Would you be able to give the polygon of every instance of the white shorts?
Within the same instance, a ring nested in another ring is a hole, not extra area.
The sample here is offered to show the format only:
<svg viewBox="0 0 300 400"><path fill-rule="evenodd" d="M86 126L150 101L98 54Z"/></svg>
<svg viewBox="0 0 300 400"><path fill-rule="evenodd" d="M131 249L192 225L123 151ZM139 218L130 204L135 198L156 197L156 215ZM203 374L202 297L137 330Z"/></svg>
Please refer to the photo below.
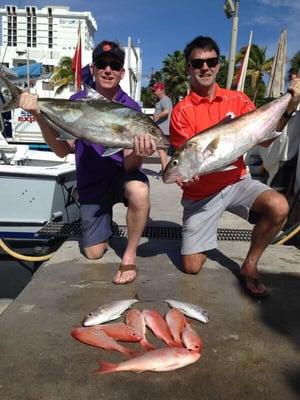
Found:
<svg viewBox="0 0 300 400"><path fill-rule="evenodd" d="M204 199L196 200L182 199L183 211L183 218L182 241L181 254L185 255L201 253L205 251L213 249L217 247L217 233L218 223L224 211L226 210L241 217L247 221L249 217L249 212L255 200L261 193L272 189L266 185L258 181L254 180L248 175L234 184L228 186L221 191Z"/></svg>

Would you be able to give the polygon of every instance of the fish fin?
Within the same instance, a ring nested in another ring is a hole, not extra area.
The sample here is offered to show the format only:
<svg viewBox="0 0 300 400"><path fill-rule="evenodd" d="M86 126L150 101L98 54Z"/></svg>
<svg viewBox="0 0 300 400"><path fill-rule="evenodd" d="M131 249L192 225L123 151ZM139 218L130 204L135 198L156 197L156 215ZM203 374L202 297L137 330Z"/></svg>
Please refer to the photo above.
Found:
<svg viewBox="0 0 300 400"><path fill-rule="evenodd" d="M140 344L144 350L149 351L154 350L155 348L154 346L145 339L142 339L140 342Z"/></svg>
<svg viewBox="0 0 300 400"><path fill-rule="evenodd" d="M235 165L230 165L216 170L214 171L212 172L224 172L233 170L237 168L237 166Z"/></svg>
<svg viewBox="0 0 300 400"><path fill-rule="evenodd" d="M110 100L109 100L94 89L91 87L87 85L84 85L85 91L86 89L87 96L85 100L87 101L92 100L100 100L104 102L110 102Z"/></svg>
<svg viewBox="0 0 300 400"><path fill-rule="evenodd" d="M273 131L268 135L266 135L268 136L264 138L263 141L259 142L258 144L262 143L269 140L277 138L282 132Z"/></svg>
<svg viewBox="0 0 300 400"><path fill-rule="evenodd" d="M98 368L90 373L94 373L107 374L113 372L114 372L118 364L112 363L111 362L98 360L99 368Z"/></svg>
<svg viewBox="0 0 300 400"><path fill-rule="evenodd" d="M138 350L136 350L130 349L124 346L122 346L124 350L124 351L121 352L127 357L130 358L134 358L140 356L144 354L145 353Z"/></svg>
<svg viewBox="0 0 300 400"><path fill-rule="evenodd" d="M214 126L221 125L228 123L234 119L233 115L231 113L227 115L217 124Z"/></svg>
<svg viewBox="0 0 300 400"><path fill-rule="evenodd" d="M77 140L75 139L77 138L72 135L66 132L60 132L60 136L55 139L58 141L74 140Z"/></svg>
<svg viewBox="0 0 300 400"><path fill-rule="evenodd" d="M122 134L129 133L131 132L122 125L116 123L112 123L110 126L113 131L118 134Z"/></svg>
<svg viewBox="0 0 300 400"><path fill-rule="evenodd" d="M218 146L220 140L218 136L217 138L214 138L207 146L204 151L204 153L206 156L207 157L215 152Z"/></svg>
<svg viewBox="0 0 300 400"><path fill-rule="evenodd" d="M113 155L122 150L124 149L122 148L107 148L102 155L102 157L107 157Z"/></svg>

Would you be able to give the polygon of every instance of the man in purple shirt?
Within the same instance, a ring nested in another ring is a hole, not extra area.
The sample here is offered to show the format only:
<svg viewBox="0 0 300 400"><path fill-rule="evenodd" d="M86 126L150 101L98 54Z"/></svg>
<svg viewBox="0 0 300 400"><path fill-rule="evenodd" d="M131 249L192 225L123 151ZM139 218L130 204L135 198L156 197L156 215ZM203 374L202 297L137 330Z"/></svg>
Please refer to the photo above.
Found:
<svg viewBox="0 0 300 400"><path fill-rule="evenodd" d="M82 140L76 140L75 143L55 140L60 135L50 127L39 111L37 97L28 93L22 93L20 103L20 107L32 113L40 126L44 139L57 155L63 157L70 153L75 151L77 175L77 184L81 209L81 236L80 243L82 251L88 259L97 259L102 257L108 245L108 240L112 233L112 206L122 200L127 207L128 242L119 269L112 280L116 284L124 284L133 281L136 277L137 272L136 263L136 250L149 215L149 183L147 177L140 169L144 156L150 155L156 151L156 144L147 134L135 137L135 146L133 150L126 149L108 157L101 157L105 150L103 146ZM140 111L139 105L123 91L119 84L125 73L124 66L125 52L116 42L102 41L93 51L91 71L94 81L94 87L96 91L111 101L116 101L134 109ZM80 91L70 98L76 100L86 97L86 91Z"/></svg>

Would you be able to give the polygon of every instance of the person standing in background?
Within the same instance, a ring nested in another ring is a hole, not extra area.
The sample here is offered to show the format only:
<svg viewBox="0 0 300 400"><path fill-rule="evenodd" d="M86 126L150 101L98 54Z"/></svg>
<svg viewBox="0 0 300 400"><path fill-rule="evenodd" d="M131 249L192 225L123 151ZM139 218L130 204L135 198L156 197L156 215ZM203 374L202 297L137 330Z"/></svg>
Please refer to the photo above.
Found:
<svg viewBox="0 0 300 400"><path fill-rule="evenodd" d="M155 111L152 117L153 120L159 127L166 136L169 137L169 129L171 113L173 108L171 99L166 95L165 90L165 84L161 82L158 82L153 85L151 89L154 94L158 100L155 106ZM168 153L162 149L157 151L160 157L162 169L159 173L160 176L168 163Z"/></svg>

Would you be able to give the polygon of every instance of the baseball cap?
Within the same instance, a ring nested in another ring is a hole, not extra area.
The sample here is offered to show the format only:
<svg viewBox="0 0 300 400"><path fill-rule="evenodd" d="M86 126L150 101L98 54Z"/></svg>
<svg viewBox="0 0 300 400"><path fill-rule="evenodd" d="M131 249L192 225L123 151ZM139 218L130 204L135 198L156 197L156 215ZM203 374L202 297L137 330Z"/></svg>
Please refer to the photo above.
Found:
<svg viewBox="0 0 300 400"><path fill-rule="evenodd" d="M104 55L108 54L113 56L119 60L120 62L121 60L122 65L124 64L125 56L125 51L120 47L118 43L113 42L104 40L95 47L93 51L92 56L93 63Z"/></svg>
<svg viewBox="0 0 300 400"><path fill-rule="evenodd" d="M152 86L151 90L154 91L158 90L156 89L161 89L165 90L165 84L161 82L157 82Z"/></svg>

